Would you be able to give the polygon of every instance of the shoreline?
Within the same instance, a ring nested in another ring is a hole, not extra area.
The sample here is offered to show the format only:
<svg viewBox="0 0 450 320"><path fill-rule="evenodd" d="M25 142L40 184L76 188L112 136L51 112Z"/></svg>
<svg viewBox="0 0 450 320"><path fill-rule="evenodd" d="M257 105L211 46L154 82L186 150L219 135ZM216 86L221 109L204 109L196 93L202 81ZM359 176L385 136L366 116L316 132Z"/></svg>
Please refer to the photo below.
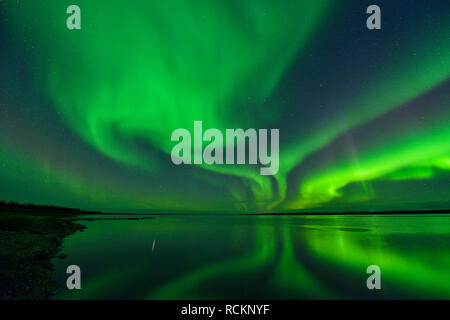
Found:
<svg viewBox="0 0 450 320"><path fill-rule="evenodd" d="M67 214L35 214L28 212L0 212L0 289L0 300L22 300L49 299L59 286L52 280L53 265L51 261L55 257L63 259L67 256L62 251L62 243L66 237L79 231L83 231L86 227L80 224L76 223L77 215Z"/></svg>

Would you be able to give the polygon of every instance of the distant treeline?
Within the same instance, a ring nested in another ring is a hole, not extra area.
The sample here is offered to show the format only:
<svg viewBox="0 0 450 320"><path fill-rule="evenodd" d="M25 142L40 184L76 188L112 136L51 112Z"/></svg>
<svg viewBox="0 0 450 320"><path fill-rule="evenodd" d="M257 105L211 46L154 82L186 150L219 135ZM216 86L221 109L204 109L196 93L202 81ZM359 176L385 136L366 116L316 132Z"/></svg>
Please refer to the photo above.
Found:
<svg viewBox="0 0 450 320"><path fill-rule="evenodd" d="M32 204L22 204L15 202L10 202L0 201L0 212L8 211L33 212L50 212L73 213L84 213L88 212L90 213L93 211L85 211L85 210L69 208L57 206L38 205Z"/></svg>

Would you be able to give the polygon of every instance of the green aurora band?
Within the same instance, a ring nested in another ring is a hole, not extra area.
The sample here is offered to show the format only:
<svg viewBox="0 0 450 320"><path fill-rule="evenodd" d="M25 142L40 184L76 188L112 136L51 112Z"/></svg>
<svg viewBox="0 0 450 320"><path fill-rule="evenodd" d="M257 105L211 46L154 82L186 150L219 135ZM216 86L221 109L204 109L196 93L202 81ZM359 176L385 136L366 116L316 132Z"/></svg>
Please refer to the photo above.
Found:
<svg viewBox="0 0 450 320"><path fill-rule="evenodd" d="M248 212L347 209L431 209L449 205L444 193L402 198L396 187L434 183L433 189L448 186L450 163L450 96L450 43L446 37L450 22L447 18L436 25L419 23L409 31L413 36L397 39L387 35L385 46L397 44L391 53L384 50L367 55L367 68L358 70L358 60L350 76L320 67L327 45L333 49L344 32L336 28L351 5L326 0L308 1L162 1L136 0L131 7L119 1L76 1L82 9L82 31L70 31L65 28L65 10L71 1L47 0L3 3L12 46L20 49L32 93L20 96L20 85L11 85L11 95L2 95L2 105L12 109L15 104L30 105L53 115L58 125L69 129L73 142L53 141L51 124L42 132L35 122L12 110L2 113L0 143L2 149L0 175L4 182L0 190L13 201L41 202L103 210L215 210ZM170 162L171 134L175 128L192 128L194 120L202 120L205 126L213 128L280 128L280 172L274 177L260 176L258 168L251 166L219 166L174 167ZM3 61L0 81L6 83L15 71ZM396 197L381 199L380 186L396 192ZM329 55L324 55L324 66L338 64ZM310 90L310 83L316 80L322 89ZM320 111L322 100L328 101L327 112ZM75 148L82 144L88 156ZM33 38L33 51L26 41ZM147 181L134 182L138 175ZM294 67L296 81L291 81ZM359 50L356 46L342 50Z"/></svg>

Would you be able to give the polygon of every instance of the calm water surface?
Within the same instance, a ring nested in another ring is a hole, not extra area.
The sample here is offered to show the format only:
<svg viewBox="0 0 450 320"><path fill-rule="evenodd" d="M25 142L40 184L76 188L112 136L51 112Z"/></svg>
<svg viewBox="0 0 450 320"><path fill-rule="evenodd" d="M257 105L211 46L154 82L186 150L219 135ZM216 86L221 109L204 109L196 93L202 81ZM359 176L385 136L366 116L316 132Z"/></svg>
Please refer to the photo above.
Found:
<svg viewBox="0 0 450 320"><path fill-rule="evenodd" d="M139 220L80 221L88 228L67 238L64 244L64 252L69 256L65 259L55 259L54 279L63 287L54 295L56 299L286 299L320 299L450 298L450 215L368 215L352 216L344 215L322 216L145 216L153 219ZM67 266L73 264L80 266L82 273L82 289L70 291L65 288ZM368 290L366 286L368 265L378 265L381 269L381 290Z"/></svg>

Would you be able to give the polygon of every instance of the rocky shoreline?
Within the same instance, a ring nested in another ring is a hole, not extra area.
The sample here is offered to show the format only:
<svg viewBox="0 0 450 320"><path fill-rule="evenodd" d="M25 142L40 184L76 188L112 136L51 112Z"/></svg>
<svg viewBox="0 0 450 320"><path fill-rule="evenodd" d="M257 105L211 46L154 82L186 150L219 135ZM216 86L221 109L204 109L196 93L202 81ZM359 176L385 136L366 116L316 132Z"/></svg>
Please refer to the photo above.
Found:
<svg viewBox="0 0 450 320"><path fill-rule="evenodd" d="M71 214L53 214L49 213L43 214L35 214L27 212L0 212L0 300L23 299L50 299L58 286L52 279L53 266L51 260L56 257L65 259L65 254L61 252L64 239L69 235L86 228L76 222L76 216Z"/></svg>

